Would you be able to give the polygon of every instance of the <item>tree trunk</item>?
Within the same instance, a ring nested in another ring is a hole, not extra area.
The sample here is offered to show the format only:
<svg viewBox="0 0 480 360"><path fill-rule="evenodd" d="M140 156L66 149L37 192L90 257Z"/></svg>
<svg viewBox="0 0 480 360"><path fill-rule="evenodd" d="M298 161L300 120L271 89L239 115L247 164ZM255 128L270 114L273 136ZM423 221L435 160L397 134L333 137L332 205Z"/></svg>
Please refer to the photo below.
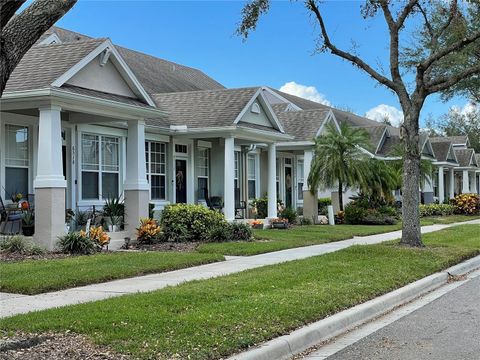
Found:
<svg viewBox="0 0 480 360"><path fill-rule="evenodd" d="M339 207L340 211L344 211L343 200L343 185L341 181L339 181L338 189L338 193Z"/></svg>
<svg viewBox="0 0 480 360"><path fill-rule="evenodd" d="M402 134L405 153L404 152L403 171L402 214L403 222L401 244L417 247L422 247L419 208L420 199L419 196L420 168L421 155L419 149L419 132L418 125L419 112L412 112L406 115L404 124L402 128Z"/></svg>

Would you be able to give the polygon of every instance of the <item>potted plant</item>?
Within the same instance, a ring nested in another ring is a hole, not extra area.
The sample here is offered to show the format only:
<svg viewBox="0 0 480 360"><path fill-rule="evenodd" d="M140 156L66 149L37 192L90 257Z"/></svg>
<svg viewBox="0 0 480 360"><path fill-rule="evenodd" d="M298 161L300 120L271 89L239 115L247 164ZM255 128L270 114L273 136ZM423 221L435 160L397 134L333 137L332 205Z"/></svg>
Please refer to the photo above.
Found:
<svg viewBox="0 0 480 360"><path fill-rule="evenodd" d="M34 232L34 215L33 211L29 210L23 212L22 217L22 232L24 236L33 236Z"/></svg>
<svg viewBox="0 0 480 360"><path fill-rule="evenodd" d="M279 218L275 218L271 220L271 224L272 228L281 229L287 229L289 225L289 224L287 219Z"/></svg>
<svg viewBox="0 0 480 360"><path fill-rule="evenodd" d="M250 226L251 224L252 228L257 229L262 229L264 228L264 224L263 221L259 220L254 220L250 222Z"/></svg>
<svg viewBox="0 0 480 360"><path fill-rule="evenodd" d="M65 232L68 233L73 229L72 224L74 220L75 214L75 212L71 209L66 209L65 214Z"/></svg>
<svg viewBox="0 0 480 360"><path fill-rule="evenodd" d="M119 230L123 224L124 212L124 204L122 200L118 197L114 197L112 198L108 198L105 202L103 209L103 215L105 223L108 228L110 232L115 232Z"/></svg>

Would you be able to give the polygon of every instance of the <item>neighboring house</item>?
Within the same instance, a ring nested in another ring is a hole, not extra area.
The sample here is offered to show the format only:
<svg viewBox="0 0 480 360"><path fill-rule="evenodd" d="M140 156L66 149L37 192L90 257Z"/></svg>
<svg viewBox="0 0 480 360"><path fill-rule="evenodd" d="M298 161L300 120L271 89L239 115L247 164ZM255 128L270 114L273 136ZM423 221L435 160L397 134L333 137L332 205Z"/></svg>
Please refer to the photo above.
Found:
<svg viewBox="0 0 480 360"><path fill-rule="evenodd" d="M148 203L154 203L157 211L167 204L181 202L207 204L210 196L222 197L224 204L223 211L227 219L252 217L251 208L244 209L242 204L256 198L268 196L268 218L277 216L277 198L290 207L311 211L318 198L308 191L307 180L313 153L314 138L322 134L328 121L337 124L344 122L363 128L369 133L373 145L364 151L372 157L388 159L399 140L399 130L356 115L284 93L268 87L227 89L201 71L114 45L109 39L93 39L77 33L54 27L48 31L24 57L11 76L1 100L0 135L0 194L4 200L12 193L34 194L36 211L36 239L51 249L64 230L65 208L88 209L93 206L102 207L106 198L123 194L126 208L126 232L132 237L140 217L148 217ZM437 159L434 144L424 137L421 148L423 156L437 162L438 168L455 168L455 175L469 175L468 190L474 192L479 163L474 153L464 154L468 149L468 139L455 140ZM430 188L432 202L434 190L443 193L440 186ZM322 192L321 196L330 196L330 192Z"/></svg>

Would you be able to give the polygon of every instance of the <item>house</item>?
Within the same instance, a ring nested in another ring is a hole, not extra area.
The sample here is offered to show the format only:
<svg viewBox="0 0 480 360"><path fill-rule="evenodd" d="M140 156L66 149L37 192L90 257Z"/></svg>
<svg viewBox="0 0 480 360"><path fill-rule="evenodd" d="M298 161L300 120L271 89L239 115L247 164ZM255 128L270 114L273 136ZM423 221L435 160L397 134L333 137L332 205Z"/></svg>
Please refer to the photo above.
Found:
<svg viewBox="0 0 480 360"><path fill-rule="evenodd" d="M372 148L363 150L370 156L385 159L391 158L393 149L399 142L399 130L356 115L281 92L266 86L228 89L201 71L115 45L108 38L93 38L53 26L24 57L11 76L0 103L0 194L4 200L14 193L34 194L36 213L36 240L51 249L64 231L65 209L88 209L94 206L101 207L108 197L123 195L126 209L126 233L133 237L139 218L148 216L148 203L154 203L156 211L171 203L193 203L206 204L211 196L223 198L223 212L228 220L251 217L251 210L240 205L268 194L268 218L277 216L277 198L289 207L304 209L305 214L313 215L317 197L308 191L307 180L313 153L314 138L323 133L326 123L345 123L364 128L370 135ZM423 156L437 162L439 177L445 170L454 168L457 175L463 177L461 190L478 191L478 160L465 139L449 139L449 145L439 145L424 136L421 147ZM425 198L433 201L435 192L444 195L442 180L427 190ZM465 173L470 177L466 187Z"/></svg>

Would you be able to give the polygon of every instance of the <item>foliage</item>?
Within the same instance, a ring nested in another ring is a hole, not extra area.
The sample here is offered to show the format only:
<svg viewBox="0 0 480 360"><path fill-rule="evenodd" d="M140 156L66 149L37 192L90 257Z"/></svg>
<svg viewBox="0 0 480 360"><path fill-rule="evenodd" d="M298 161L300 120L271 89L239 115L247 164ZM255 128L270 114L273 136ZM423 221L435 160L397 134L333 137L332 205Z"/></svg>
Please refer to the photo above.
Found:
<svg viewBox="0 0 480 360"><path fill-rule="evenodd" d="M31 210L27 210L23 212L22 217L22 225L25 227L29 227L34 226L34 212Z"/></svg>
<svg viewBox="0 0 480 360"><path fill-rule="evenodd" d="M90 213L91 212L78 210L75 215L75 223L77 227L77 228L81 228L81 227L86 225L88 221L88 219L93 215Z"/></svg>
<svg viewBox="0 0 480 360"><path fill-rule="evenodd" d="M283 219L287 219L290 224L295 224L297 219L297 211L290 207L286 207L288 208L284 208L279 214L279 217Z"/></svg>
<svg viewBox="0 0 480 360"><path fill-rule="evenodd" d="M151 218L140 219L140 225L137 229L137 240L141 243L149 244L154 242L159 236L161 232L161 228L155 220Z"/></svg>
<svg viewBox="0 0 480 360"><path fill-rule="evenodd" d="M208 237L208 242L216 242L239 241L251 241L253 237L253 233L252 229L248 224L242 223L233 222L216 226L209 230Z"/></svg>
<svg viewBox="0 0 480 360"><path fill-rule="evenodd" d="M161 224L165 237L167 241L180 242L190 241L197 242L203 242L208 241L208 236L209 230L215 227L225 225L226 221L223 214L209 209L201 205L185 204L172 204L166 206L162 213Z"/></svg>
<svg viewBox="0 0 480 360"><path fill-rule="evenodd" d="M378 201L382 200L389 201L393 200L392 192L400 187L396 169L392 167L391 163L385 161L372 158L367 161L367 170L365 173L365 181L359 184L361 191L372 198L374 198Z"/></svg>
<svg viewBox="0 0 480 360"><path fill-rule="evenodd" d="M359 147L368 148L370 147L368 135L364 129L351 127L346 123L341 123L339 131L333 123L329 123L326 127L326 133L320 136L315 139L315 151L308 179L310 191L315 192L318 188L322 189L338 187L340 210L343 210L343 192L346 187L358 186L362 187L367 186L366 177L368 160Z"/></svg>
<svg viewBox="0 0 480 360"><path fill-rule="evenodd" d="M0 251L8 253L17 253L25 255L40 255L44 253L45 249L37 245L31 241L20 235L9 236L4 238L0 240Z"/></svg>
<svg viewBox="0 0 480 360"><path fill-rule="evenodd" d="M98 226L100 227L90 227L88 234L84 231L82 230L79 232L81 236L87 237L93 242L99 246L100 248L108 244L110 240L110 238L106 232L104 231L102 226Z"/></svg>
<svg viewBox="0 0 480 360"><path fill-rule="evenodd" d="M305 226L312 225L312 220L304 216L303 216L299 218L298 224L302 226Z"/></svg>
<svg viewBox="0 0 480 360"><path fill-rule="evenodd" d="M255 218L259 218L262 219L267 218L268 214L268 199L267 197L264 197L260 198L252 199L251 204Z"/></svg>
<svg viewBox="0 0 480 360"><path fill-rule="evenodd" d="M456 212L456 207L452 205L446 204L421 204L420 207L420 215L421 217L432 216L445 216L452 215Z"/></svg>
<svg viewBox="0 0 480 360"><path fill-rule="evenodd" d="M471 215L475 215L480 213L480 196L476 194L470 193L472 194L462 194L458 195L452 200L452 204L456 207L456 213L460 214Z"/></svg>
<svg viewBox="0 0 480 360"><path fill-rule="evenodd" d="M347 224L370 225L393 225L397 223L399 219L398 213L396 209L387 203L375 198L375 197L362 194L345 206L345 221Z"/></svg>
<svg viewBox="0 0 480 360"><path fill-rule="evenodd" d="M93 241L83 232L72 232L60 237L58 244L60 251L64 253L89 255L98 252L101 248L98 243Z"/></svg>
<svg viewBox="0 0 480 360"><path fill-rule="evenodd" d="M251 226L262 225L264 224L262 220L252 220L250 223Z"/></svg>
<svg viewBox="0 0 480 360"><path fill-rule="evenodd" d="M332 198L319 198L318 201L318 214L321 215L328 215L328 206L332 204L331 199Z"/></svg>
<svg viewBox="0 0 480 360"><path fill-rule="evenodd" d="M114 225L120 225L123 223L123 219L125 214L125 208L123 200L119 197L106 198L102 213L105 219L109 224Z"/></svg>

